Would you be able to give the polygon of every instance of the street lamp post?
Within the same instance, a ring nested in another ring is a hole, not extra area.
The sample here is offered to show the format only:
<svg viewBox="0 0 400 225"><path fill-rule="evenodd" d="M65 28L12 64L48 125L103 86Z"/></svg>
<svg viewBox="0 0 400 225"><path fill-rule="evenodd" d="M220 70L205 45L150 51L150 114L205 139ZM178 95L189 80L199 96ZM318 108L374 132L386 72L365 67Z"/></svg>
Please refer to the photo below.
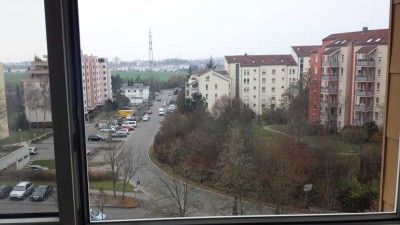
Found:
<svg viewBox="0 0 400 225"><path fill-rule="evenodd" d="M19 129L18 130L20 134L20 143L22 143L22 132L21 131L23 130Z"/></svg>

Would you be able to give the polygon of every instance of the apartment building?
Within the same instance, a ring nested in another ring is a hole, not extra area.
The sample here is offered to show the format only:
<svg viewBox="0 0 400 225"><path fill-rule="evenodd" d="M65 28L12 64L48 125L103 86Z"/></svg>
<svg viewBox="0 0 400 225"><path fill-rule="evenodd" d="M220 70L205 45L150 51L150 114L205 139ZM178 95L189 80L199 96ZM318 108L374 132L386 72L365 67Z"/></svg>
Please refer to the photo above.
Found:
<svg viewBox="0 0 400 225"><path fill-rule="evenodd" d="M185 97L189 98L193 95L191 94L199 92L206 98L208 107L210 111L214 105L217 99L223 96L231 97L231 79L226 71L215 71L211 69L206 68L198 71L194 74L190 76L185 86Z"/></svg>
<svg viewBox="0 0 400 225"><path fill-rule="evenodd" d="M282 95L291 84L296 82L300 78L298 67L298 65L292 55L246 55L225 56L224 66L229 75L232 80L231 89L231 96L240 97L246 105L248 105L256 114L261 115L264 109L271 105L281 106L281 99Z"/></svg>
<svg viewBox="0 0 400 225"><path fill-rule="evenodd" d="M94 109L95 107L103 105L107 99L112 100L111 71L107 66L107 63L105 59L96 56L90 55L85 55L81 55L82 74L83 92L84 100L84 104L85 114Z"/></svg>
<svg viewBox="0 0 400 225"><path fill-rule="evenodd" d="M4 64L0 63L0 139L2 139L9 136L8 120L7 109L6 97L5 90L5 85L3 69L3 65Z"/></svg>
<svg viewBox="0 0 400 225"><path fill-rule="evenodd" d="M25 78L21 79L21 85L23 90L24 96L24 108L27 119L29 122L31 127L52 127L52 119L50 101L49 72L48 67L48 63L45 56L42 59L35 55L33 62L32 60L31 65L26 72L30 74L30 78Z"/></svg>
<svg viewBox="0 0 400 225"><path fill-rule="evenodd" d="M150 88L149 86L145 86L142 84L135 84L132 86L125 86L124 89L124 95L128 98L129 98L131 104L141 104L145 102L148 102L150 90Z"/></svg>
<svg viewBox="0 0 400 225"><path fill-rule="evenodd" d="M309 121L318 121L317 114L321 123L333 128L340 129L347 125L362 125L366 122L370 121L374 121L378 126L382 126L384 113L383 108L386 90L387 58L387 45L389 33L387 29L373 30L364 27L362 31L345 33L334 34L330 35L322 40L323 44L321 48L313 52L311 59L311 64L312 70L311 81L319 84L310 89Z"/></svg>
<svg viewBox="0 0 400 225"><path fill-rule="evenodd" d="M304 76L302 75L309 72L310 65L311 59L311 52L322 47L319 45L310 45L308 46L292 46L292 51L291 53L294 59L298 65L298 69L300 77Z"/></svg>

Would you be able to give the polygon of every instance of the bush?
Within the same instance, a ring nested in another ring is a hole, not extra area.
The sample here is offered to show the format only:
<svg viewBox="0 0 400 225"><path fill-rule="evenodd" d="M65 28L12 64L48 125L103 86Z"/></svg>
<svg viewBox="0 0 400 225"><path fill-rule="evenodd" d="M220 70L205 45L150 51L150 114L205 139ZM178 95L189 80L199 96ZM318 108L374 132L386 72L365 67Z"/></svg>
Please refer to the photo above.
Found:
<svg viewBox="0 0 400 225"><path fill-rule="evenodd" d="M37 171L32 171L28 169L27 170L9 171L4 171L0 173L0 180L5 181L14 181L19 182L24 180L35 181L48 181L55 182L56 180L56 174L55 170Z"/></svg>
<svg viewBox="0 0 400 225"><path fill-rule="evenodd" d="M377 143L382 143L383 139L383 133L380 131L376 132L375 132L370 139L370 142Z"/></svg>
<svg viewBox="0 0 400 225"><path fill-rule="evenodd" d="M113 176L111 171L102 171L92 170L88 172L89 177L89 181L91 182L102 181L111 181Z"/></svg>

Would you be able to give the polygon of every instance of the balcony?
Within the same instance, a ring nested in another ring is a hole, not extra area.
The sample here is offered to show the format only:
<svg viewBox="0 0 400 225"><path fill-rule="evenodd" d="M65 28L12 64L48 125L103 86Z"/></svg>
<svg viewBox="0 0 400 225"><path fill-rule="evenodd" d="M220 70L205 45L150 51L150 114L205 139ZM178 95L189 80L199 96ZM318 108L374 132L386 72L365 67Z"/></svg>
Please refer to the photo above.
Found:
<svg viewBox="0 0 400 225"><path fill-rule="evenodd" d="M356 75L355 80L357 82L373 82L374 80L373 76L368 76Z"/></svg>
<svg viewBox="0 0 400 225"><path fill-rule="evenodd" d="M367 120L361 119L354 119L353 124L359 126L365 125L363 124L372 120L369 119L365 119Z"/></svg>
<svg viewBox="0 0 400 225"><path fill-rule="evenodd" d="M356 90L355 92L355 96L366 97L373 97L373 93L374 92L370 91Z"/></svg>
<svg viewBox="0 0 400 225"><path fill-rule="evenodd" d="M339 67L339 62L337 61L323 61L322 64L323 67Z"/></svg>
<svg viewBox="0 0 400 225"><path fill-rule="evenodd" d="M320 105L322 108L326 108L330 107L329 108L333 107L337 107L337 102L335 101L321 101Z"/></svg>
<svg viewBox="0 0 400 225"><path fill-rule="evenodd" d="M361 67L375 67L375 61L372 59L368 59L370 60L357 60L356 62L356 66Z"/></svg>
<svg viewBox="0 0 400 225"><path fill-rule="evenodd" d="M321 80L332 81L337 81L338 79L338 78L337 74L329 74L331 75L327 74L322 74L321 76Z"/></svg>
<svg viewBox="0 0 400 225"><path fill-rule="evenodd" d="M358 111L365 112L372 111L372 106L370 105L361 104L359 105L354 105L354 111Z"/></svg>
<svg viewBox="0 0 400 225"><path fill-rule="evenodd" d="M327 121L331 121L336 120L336 115L329 115L325 113L324 113L320 115L320 120Z"/></svg>
<svg viewBox="0 0 400 225"><path fill-rule="evenodd" d="M336 94L338 93L338 89L336 88L321 87L321 94Z"/></svg>

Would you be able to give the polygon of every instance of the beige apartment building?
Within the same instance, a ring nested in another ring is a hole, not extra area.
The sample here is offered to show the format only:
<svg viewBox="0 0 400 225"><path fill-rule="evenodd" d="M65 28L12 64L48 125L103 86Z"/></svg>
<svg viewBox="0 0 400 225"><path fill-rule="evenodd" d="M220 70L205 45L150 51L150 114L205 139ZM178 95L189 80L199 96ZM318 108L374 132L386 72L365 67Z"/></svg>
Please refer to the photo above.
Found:
<svg viewBox="0 0 400 225"><path fill-rule="evenodd" d="M82 55L81 56L82 74L84 106L85 114L94 109L95 107L103 105L107 99L112 100L111 71L107 66L107 63L105 59L96 56L90 55Z"/></svg>
<svg viewBox="0 0 400 225"><path fill-rule="evenodd" d="M231 79L228 75L226 71L215 71L207 68L201 70L194 74L190 76L185 86L185 97L190 98L193 93L200 93L206 98L208 107L210 111L214 105L217 99L223 96L231 97Z"/></svg>
<svg viewBox="0 0 400 225"><path fill-rule="evenodd" d="M5 90L5 85L3 69L3 65L4 64L0 63L0 139L2 139L9 136L8 120L7 109L6 97Z"/></svg>
<svg viewBox="0 0 400 225"><path fill-rule="evenodd" d="M310 45L308 46L292 46L292 50L291 54L298 65L298 69L300 77L304 74L309 72L310 65L311 59L311 52L315 50L322 47L319 45Z"/></svg>
<svg viewBox="0 0 400 225"><path fill-rule="evenodd" d="M365 26L362 31L345 33L333 34L323 39L323 46L320 50L315 52L314 60L315 60L312 79L321 84L315 94L310 92L310 96L314 96L309 105L314 105L314 107L309 109L309 114L320 115L320 123L339 130L347 125L363 125L365 122L374 121L380 128L383 124L384 111L383 109L386 90L387 58L387 45L389 33L387 29L375 30L369 30ZM319 102L319 107L315 107L315 102Z"/></svg>
<svg viewBox="0 0 400 225"><path fill-rule="evenodd" d="M261 115L264 109L270 106L282 106L282 96L289 86L297 81L300 77L299 72L298 65L292 55L246 55L225 56L225 69L232 80L231 89L231 96L240 97L244 103L250 107L257 115Z"/></svg>

